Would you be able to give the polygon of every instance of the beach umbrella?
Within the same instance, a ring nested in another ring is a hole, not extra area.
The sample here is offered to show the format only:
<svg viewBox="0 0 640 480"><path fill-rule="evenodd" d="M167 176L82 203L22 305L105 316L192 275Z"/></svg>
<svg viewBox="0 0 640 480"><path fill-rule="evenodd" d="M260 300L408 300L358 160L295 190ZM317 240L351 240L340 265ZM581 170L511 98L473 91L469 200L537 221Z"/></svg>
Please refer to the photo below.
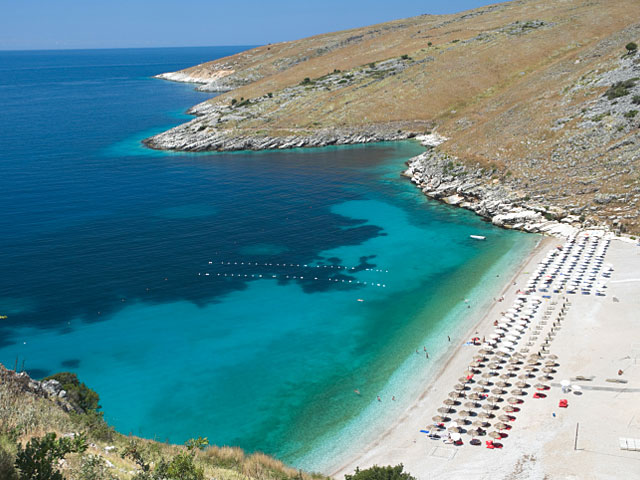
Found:
<svg viewBox="0 0 640 480"><path fill-rule="evenodd" d="M490 426L490 424L488 422L480 420L477 420L473 422L472 425L477 428L481 428Z"/></svg>
<svg viewBox="0 0 640 480"><path fill-rule="evenodd" d="M558 364L554 361L552 360L549 360L545 361L545 366L550 367L554 367Z"/></svg>
<svg viewBox="0 0 640 480"><path fill-rule="evenodd" d="M507 380L511 378L514 374L510 373L503 373L498 377L504 380Z"/></svg>
<svg viewBox="0 0 640 480"><path fill-rule="evenodd" d="M488 412L480 412L478 415L479 418L493 418L494 416L492 413Z"/></svg>
<svg viewBox="0 0 640 480"><path fill-rule="evenodd" d="M432 417L433 422L442 423L449 421L449 418L441 416L442 415L439 415Z"/></svg>
<svg viewBox="0 0 640 480"><path fill-rule="evenodd" d="M495 363L491 363L487 366L492 370L496 370L501 368L501 366L494 362Z"/></svg>
<svg viewBox="0 0 640 480"><path fill-rule="evenodd" d="M479 430L475 429L471 429L466 432L466 433L472 437L476 437L480 435L480 434Z"/></svg>
<svg viewBox="0 0 640 480"><path fill-rule="evenodd" d="M558 356L554 354L551 354L546 357L552 360L557 360L558 358Z"/></svg>
<svg viewBox="0 0 640 480"><path fill-rule="evenodd" d="M450 432L457 433L461 433L462 431L463 430L459 427L453 426L454 427L449 427L448 430Z"/></svg>
<svg viewBox="0 0 640 480"><path fill-rule="evenodd" d="M469 365L469 367L474 368L478 368L481 364L477 362L471 362Z"/></svg>
<svg viewBox="0 0 640 480"><path fill-rule="evenodd" d="M522 374L517 377L522 380L527 380L527 379L535 377L535 376L533 373L529 372Z"/></svg>
<svg viewBox="0 0 640 480"><path fill-rule="evenodd" d="M512 404L516 404L520 403L520 400L514 397L511 397L507 399L507 401L508 403L514 405Z"/></svg>
<svg viewBox="0 0 640 480"><path fill-rule="evenodd" d="M497 418L503 422L508 422L512 420L512 417L511 417L507 415L501 415Z"/></svg>
<svg viewBox="0 0 640 480"><path fill-rule="evenodd" d="M442 402L446 405L451 406L456 404L456 402L454 400L450 399L446 399Z"/></svg>
<svg viewBox="0 0 640 480"><path fill-rule="evenodd" d="M515 383L516 387L521 388L519 389L526 388L530 385L525 382L521 381L519 381Z"/></svg>
<svg viewBox="0 0 640 480"><path fill-rule="evenodd" d="M506 367L508 371L516 371L520 369L518 366L514 365L510 365Z"/></svg>
<svg viewBox="0 0 640 480"><path fill-rule="evenodd" d="M495 439L501 439L502 437L503 436L499 433L494 431L488 434L489 436Z"/></svg>
<svg viewBox="0 0 640 480"><path fill-rule="evenodd" d="M522 396L520 395L524 395L524 391L521 389L515 389L511 391L512 394Z"/></svg>
<svg viewBox="0 0 640 480"><path fill-rule="evenodd" d="M438 413L444 414L456 412L454 411L456 410L450 407L441 407L437 409Z"/></svg>
<svg viewBox="0 0 640 480"><path fill-rule="evenodd" d="M477 402L469 401L471 402L466 402L464 405L465 408L469 409L473 409L478 407L478 403Z"/></svg>
<svg viewBox="0 0 640 480"><path fill-rule="evenodd" d="M494 405L490 404L485 404L480 408L483 408L485 410L492 410L496 407Z"/></svg>
<svg viewBox="0 0 640 480"><path fill-rule="evenodd" d="M461 391L465 389L465 385L460 384L457 384L454 386L454 390Z"/></svg>
<svg viewBox="0 0 640 480"><path fill-rule="evenodd" d="M482 362L486 360L486 358L485 356L477 355L473 357L473 360L477 362Z"/></svg>
<svg viewBox="0 0 640 480"><path fill-rule="evenodd" d="M486 372L481 375L481 377L486 379L492 377L491 373L487 372ZM482 384L482 381L481 381L478 383Z"/></svg>
<svg viewBox="0 0 640 480"><path fill-rule="evenodd" d="M471 380L466 377L468 376L463 376L458 379L459 381L460 382L464 384L465 383L469 382Z"/></svg>
<svg viewBox="0 0 640 480"><path fill-rule="evenodd" d="M497 383L496 381L496 386L501 387L499 388L504 388L510 386L510 384L504 381L498 381Z"/></svg>
<svg viewBox="0 0 640 480"><path fill-rule="evenodd" d="M547 385L540 383L539 383L534 386L534 387L539 390L543 390L547 388L548 388Z"/></svg>
<svg viewBox="0 0 640 480"><path fill-rule="evenodd" d="M483 355L488 355L493 353L493 349L483 348L478 351L478 352Z"/></svg>
<svg viewBox="0 0 640 480"><path fill-rule="evenodd" d="M510 341L516 341L520 338L518 336L511 334L507 335L506 334L505 338Z"/></svg>
<svg viewBox="0 0 640 480"><path fill-rule="evenodd" d="M466 417L470 415L470 412L466 410L461 410L457 413L462 417Z"/></svg>
<svg viewBox="0 0 640 480"><path fill-rule="evenodd" d="M505 405L507 406L503 407L503 410L508 413L515 412L516 409L513 406L509 405Z"/></svg>
<svg viewBox="0 0 640 480"><path fill-rule="evenodd" d="M491 396L487 398L487 401L492 404L498 403L501 399L499 397L495 396Z"/></svg>
<svg viewBox="0 0 640 480"><path fill-rule="evenodd" d="M449 392L448 396L455 399L459 397L460 397L460 392L454 391L450 392Z"/></svg>
<svg viewBox="0 0 640 480"><path fill-rule="evenodd" d="M502 430L507 428L508 426L505 424L501 422L497 422L499 423L494 424L494 428L499 429L497 430Z"/></svg>
<svg viewBox="0 0 640 480"><path fill-rule="evenodd" d="M501 388L495 388L491 390L491 393L495 395L501 395L505 393L505 392L506 391Z"/></svg>
<svg viewBox="0 0 640 480"><path fill-rule="evenodd" d="M528 365L524 367L524 371L525 370L529 372L535 371L538 369L534 366L532 365Z"/></svg>
<svg viewBox="0 0 640 480"><path fill-rule="evenodd" d="M549 367L546 367L541 370L545 373L555 373L555 371L554 369Z"/></svg>
<svg viewBox="0 0 640 480"><path fill-rule="evenodd" d="M539 380L544 381L548 381L553 379L552 375L546 374L538 377Z"/></svg>
<svg viewBox="0 0 640 480"><path fill-rule="evenodd" d="M468 397L471 401L472 400L476 401L481 399L480 395L477 393L473 393L468 396Z"/></svg>

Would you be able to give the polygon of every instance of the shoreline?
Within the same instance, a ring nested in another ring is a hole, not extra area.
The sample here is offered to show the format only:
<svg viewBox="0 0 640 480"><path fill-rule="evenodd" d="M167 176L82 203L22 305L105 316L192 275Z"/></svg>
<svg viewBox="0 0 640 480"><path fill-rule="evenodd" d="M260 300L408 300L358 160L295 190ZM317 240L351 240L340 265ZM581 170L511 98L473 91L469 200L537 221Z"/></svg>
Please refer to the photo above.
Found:
<svg viewBox="0 0 640 480"><path fill-rule="evenodd" d="M521 260L513 273L499 291L499 295L504 296L505 300L501 302L491 300L479 307L478 315L479 319L464 330L463 340L456 345L452 344L439 360L440 365L419 395L400 415L391 426L387 427L380 431L375 440L369 442L365 445L354 446L354 454L346 456L349 458L329 467L326 472L330 477L338 479L351 472L366 461L376 449L384 447L384 440L397 431L402 429L416 415L425 414L424 424L430 423L430 410L423 411L421 405L434 390L434 389L443 378L453 362L460 359L460 353L464 351L464 339L468 339L484 328L492 326L490 319L495 310L507 305L510 298L509 291L513 284L524 271L528 267L536 264L538 258L547 252L558 239L543 235L527 256ZM407 435L416 436L414 430L405 429ZM447 386L449 382L444 382Z"/></svg>

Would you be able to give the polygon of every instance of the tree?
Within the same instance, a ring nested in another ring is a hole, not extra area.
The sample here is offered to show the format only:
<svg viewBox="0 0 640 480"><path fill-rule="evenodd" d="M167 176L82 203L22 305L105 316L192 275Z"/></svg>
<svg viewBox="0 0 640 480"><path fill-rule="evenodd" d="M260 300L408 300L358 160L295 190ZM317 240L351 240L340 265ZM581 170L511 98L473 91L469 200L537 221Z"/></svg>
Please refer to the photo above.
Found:
<svg viewBox="0 0 640 480"><path fill-rule="evenodd" d="M63 480L63 475L57 468L57 463L67 455L71 453L79 453L84 452L87 448L87 444L84 435L80 435L73 438L57 438L56 433L48 433L44 437L32 438L24 448L19 444L15 464L20 473L19 480Z"/></svg>
<svg viewBox="0 0 640 480"><path fill-rule="evenodd" d="M345 480L417 480L412 475L407 472L403 472L404 467L402 463L395 466L390 466L380 467L376 465L370 468L364 470L356 469L353 475L345 475Z"/></svg>
<svg viewBox="0 0 640 480"><path fill-rule="evenodd" d="M627 51L628 54L634 54L636 53L638 49L638 45L634 42L629 42L625 47Z"/></svg>

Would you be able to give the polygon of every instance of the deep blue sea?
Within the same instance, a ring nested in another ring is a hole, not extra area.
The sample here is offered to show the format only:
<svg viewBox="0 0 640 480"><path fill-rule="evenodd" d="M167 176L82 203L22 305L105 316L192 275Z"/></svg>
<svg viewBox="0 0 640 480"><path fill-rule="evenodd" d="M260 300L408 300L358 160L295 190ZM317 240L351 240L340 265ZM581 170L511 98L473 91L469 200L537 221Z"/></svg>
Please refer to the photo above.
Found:
<svg viewBox="0 0 640 480"><path fill-rule="evenodd" d="M256 153L182 154L150 151L139 140L189 119L185 109L210 97L189 85L166 82L150 77L241 51L242 47L198 48L19 52L0 52L0 316L0 362L39 378L60 371L72 371L99 393L107 420L120 431L177 443L201 435L216 443L263 451L301 467L323 469L350 445L369 437L414 399L450 344L463 341L464 327L477 319L478 307L501 288L501 278L531 250L537 238L492 227L470 213L429 201L400 174L407 159L423 150L414 142ZM487 235L486 242L471 241L469 234ZM428 347L430 360L415 352Z"/></svg>

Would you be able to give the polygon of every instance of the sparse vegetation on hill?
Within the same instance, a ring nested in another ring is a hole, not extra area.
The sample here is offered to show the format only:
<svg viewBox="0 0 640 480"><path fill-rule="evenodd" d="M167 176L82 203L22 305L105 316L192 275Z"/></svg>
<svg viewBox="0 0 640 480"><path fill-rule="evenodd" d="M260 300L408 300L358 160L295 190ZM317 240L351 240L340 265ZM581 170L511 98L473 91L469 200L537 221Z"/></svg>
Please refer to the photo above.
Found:
<svg viewBox="0 0 640 480"><path fill-rule="evenodd" d="M435 130L448 140L437 148L468 165L499 166L496 179L540 205L551 205L590 223L606 223L621 231L640 232L638 216L640 158L636 154L640 137L634 103L639 94L640 60L636 54L640 28L640 2L633 0L562 1L523 0L493 5L458 14L439 16L427 15L262 47L178 72L184 78L201 82L206 90L232 90L192 108L197 119L148 140L152 148L184 150L211 150L285 148L405 138ZM252 99L241 108L229 109L230 97ZM407 135L393 136L400 129Z"/></svg>
<svg viewBox="0 0 640 480"><path fill-rule="evenodd" d="M158 442L120 434L111 429L94 410L79 413L71 402L79 397L86 407L98 405L98 395L80 382L74 374L64 373L52 377L70 382L62 385L71 385L70 392L76 391L77 395L65 394L45 382L32 381L25 373L17 374L0 366L0 480L211 480L318 480L326 478L320 475L310 474L288 467L281 462L261 453L247 454L238 448L209 446L207 439L197 438L182 446Z"/></svg>

